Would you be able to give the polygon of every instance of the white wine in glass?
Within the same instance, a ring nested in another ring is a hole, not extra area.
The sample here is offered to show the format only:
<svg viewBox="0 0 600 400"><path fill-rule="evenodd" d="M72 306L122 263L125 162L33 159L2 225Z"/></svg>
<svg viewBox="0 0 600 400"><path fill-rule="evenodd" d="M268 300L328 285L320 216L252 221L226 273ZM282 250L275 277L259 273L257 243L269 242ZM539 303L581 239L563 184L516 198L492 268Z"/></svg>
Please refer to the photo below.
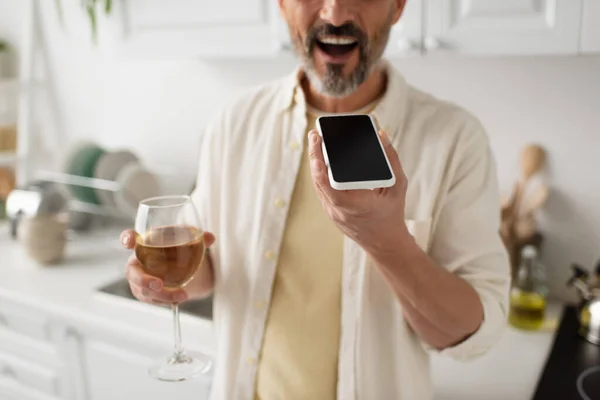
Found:
<svg viewBox="0 0 600 400"><path fill-rule="evenodd" d="M142 266L144 272L163 281L165 290L173 290L185 287L193 278L204 258L205 248L202 229L200 227L198 214L189 196L162 196L143 200L139 205L135 223L136 236L135 253ZM207 373L211 367L211 358L203 354L191 356L184 352L181 345L181 335L178 304L173 302L172 307L174 323L174 352L153 364L149 370L150 374L157 379L165 381L182 381L198 374Z"/></svg>

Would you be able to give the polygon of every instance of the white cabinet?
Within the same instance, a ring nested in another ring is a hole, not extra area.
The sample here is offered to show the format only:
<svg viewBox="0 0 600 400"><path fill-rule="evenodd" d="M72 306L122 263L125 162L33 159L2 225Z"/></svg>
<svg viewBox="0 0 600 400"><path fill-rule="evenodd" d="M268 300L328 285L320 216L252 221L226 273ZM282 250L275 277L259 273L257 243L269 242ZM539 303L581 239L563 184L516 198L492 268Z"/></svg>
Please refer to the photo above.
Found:
<svg viewBox="0 0 600 400"><path fill-rule="evenodd" d="M526 55L549 54L576 54L579 50L579 40L581 29L582 0L429 0L427 35L425 39L425 47L430 51L445 49L455 52L483 55ZM598 0L589 0L594 3Z"/></svg>
<svg viewBox="0 0 600 400"><path fill-rule="evenodd" d="M0 353L0 377L13 382L15 387L28 388L34 393L45 394L52 396L56 396L60 395L59 390L59 377L57 371L47 367L40 365L28 360L23 359L7 354Z"/></svg>
<svg viewBox="0 0 600 400"><path fill-rule="evenodd" d="M118 42L119 52L124 58L128 56L159 59L184 59L197 58L216 59L270 57L287 54L292 51L287 25L281 16L276 0L231 0L219 2L203 0L128 0L123 4L123 34ZM393 27L386 52L387 56L419 55L421 48L421 40L422 0L408 0L404 13L399 23Z"/></svg>
<svg viewBox="0 0 600 400"><path fill-rule="evenodd" d="M183 400L207 400L210 393L212 375L200 376L185 382L171 383L159 382L148 375L148 367L153 360L172 351L171 337L156 337L153 331L137 329L133 326L122 326L118 330L107 320L100 320L92 323L60 314L52 314L0 294L0 400L110 400L133 399L156 400L172 399ZM200 340L205 337L196 329L193 335ZM192 351L204 351L208 350L192 347Z"/></svg>
<svg viewBox="0 0 600 400"><path fill-rule="evenodd" d="M202 0L127 0L123 6L124 31L119 50L123 55L140 55L144 57L178 59L204 57L251 57L272 54L280 47L277 23L278 12L276 0L230 0L224 1Z"/></svg>
<svg viewBox="0 0 600 400"><path fill-rule="evenodd" d="M441 53L481 55L565 55L600 51L600 0L408 0L404 12L399 22L392 29L385 55L391 57ZM122 54L163 59L203 58L208 59L239 58L272 58L291 51L287 26L281 17L276 0L232 0L216 2L209 0L128 0L123 2L124 33L119 45Z"/></svg>
<svg viewBox="0 0 600 400"><path fill-rule="evenodd" d="M600 53L600 0L584 0L581 42L581 51L584 53Z"/></svg>
<svg viewBox="0 0 600 400"><path fill-rule="evenodd" d="M87 390L89 394L88 400L136 399L153 400L175 399L180 400L208 400L210 385L208 378L200 377L188 381L173 383L161 382L150 377L147 370L152 360L156 355L156 351L144 355L133 352L126 348L118 347L113 344L94 340L87 340L84 346L83 358L87 377ZM166 354L169 349L160 349Z"/></svg>
<svg viewBox="0 0 600 400"><path fill-rule="evenodd" d="M65 369L60 359L55 340L60 333L60 328L45 314L37 309L22 304L5 297L0 296L0 399L39 400L72 400L66 397L66 376Z"/></svg>

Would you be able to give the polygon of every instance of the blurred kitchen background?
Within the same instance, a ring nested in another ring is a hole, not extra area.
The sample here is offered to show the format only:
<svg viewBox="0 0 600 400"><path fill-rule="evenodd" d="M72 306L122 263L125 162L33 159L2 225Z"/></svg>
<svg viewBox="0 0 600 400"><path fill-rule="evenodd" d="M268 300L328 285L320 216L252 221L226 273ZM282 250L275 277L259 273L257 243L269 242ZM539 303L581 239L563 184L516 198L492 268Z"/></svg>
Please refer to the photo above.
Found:
<svg viewBox="0 0 600 400"><path fill-rule="evenodd" d="M40 176L63 179L65 160L83 141L97 143L105 152L130 151L145 171L156 175L161 193L186 193L192 189L197 162L197 150L203 129L217 109L247 88L288 74L297 63L291 52L286 27L279 17L276 0L128 0L98 1L92 12L81 0L0 0L0 133L4 130L5 150L0 152L0 167L16 169L17 186L22 188ZM535 234L543 236L542 245L535 241L552 301L580 302L581 298L568 283L574 263L592 270L600 254L600 180L597 168L600 145L600 0L408 0L407 10L389 40L387 56L412 85L465 107L481 119L488 132L497 162L502 194L508 198L523 173L523 154L535 154L545 160L534 173L546 189L532 211ZM126 399L113 384L126 375L134 388L149 385L143 366L150 347L136 342L133 328L149 327L148 342L169 346L169 315L148 310L139 304L125 312L116 301L110 310L90 300L76 300L79 320L84 313L96 313L104 319L121 321L90 342L88 333L103 330L65 323L53 324L51 305L38 306L26 295L31 292L48 302L65 300L44 285L81 279L89 285L113 282L127 255L118 251L117 237L106 238L114 252L104 253L78 235L66 245L80 249L64 257L63 266L41 267L35 262L21 268L17 241L2 232L0 242L0 399ZM489 361L444 375L449 366L442 361L433 371L440 380L439 399L526 399L532 397L554 338L555 327L537 335L515 331ZM208 348L212 340L205 331L210 306L200 304L199 319L191 312L183 327L187 344ZM2 348L2 334L25 346L42 341L44 345L18 356ZM169 395L175 386L151 386L157 396ZM78 360L87 366L74 373L66 365ZM110 266L85 258L103 253ZM578 367L566 372L574 391ZM516 367L493 357L524 361ZM497 396L485 391L493 387L504 388ZM53 357L65 351L77 360ZM80 265L87 264L94 273L86 276ZM8 337L2 328L12 325L15 330ZM45 366L28 369L30 359ZM127 356L135 367L120 366ZM11 146L10 131L16 132L16 144ZM120 212L122 226L132 221L125 216ZM117 281L109 291L117 292L122 282ZM70 194L85 199L79 188ZM124 347L136 355L123 356ZM35 321L40 319L48 323L41 328Z"/></svg>

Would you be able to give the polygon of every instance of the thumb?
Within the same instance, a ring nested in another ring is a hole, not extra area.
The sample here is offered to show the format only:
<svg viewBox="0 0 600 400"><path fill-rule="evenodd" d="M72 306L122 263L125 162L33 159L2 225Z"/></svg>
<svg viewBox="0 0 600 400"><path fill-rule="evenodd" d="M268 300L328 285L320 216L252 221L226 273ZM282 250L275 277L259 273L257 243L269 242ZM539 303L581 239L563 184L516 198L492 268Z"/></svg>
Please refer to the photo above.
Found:
<svg viewBox="0 0 600 400"><path fill-rule="evenodd" d="M128 229L122 232L120 236L120 240L122 244L125 249L132 249L135 247L136 237L137 239L137 234L134 230Z"/></svg>
<svg viewBox="0 0 600 400"><path fill-rule="evenodd" d="M381 141L385 149L387 150L388 147L391 146L391 142L388 135L385 131L381 130L379 130L378 133Z"/></svg>
<svg viewBox="0 0 600 400"><path fill-rule="evenodd" d="M206 248L210 247L214 243L216 239L214 235L215 234L213 234L209 232L204 232L203 234L203 238Z"/></svg>
<svg viewBox="0 0 600 400"><path fill-rule="evenodd" d="M402 172L402 169L398 154L391 142L388 135L385 131L381 130L378 132L386 154L395 174Z"/></svg>

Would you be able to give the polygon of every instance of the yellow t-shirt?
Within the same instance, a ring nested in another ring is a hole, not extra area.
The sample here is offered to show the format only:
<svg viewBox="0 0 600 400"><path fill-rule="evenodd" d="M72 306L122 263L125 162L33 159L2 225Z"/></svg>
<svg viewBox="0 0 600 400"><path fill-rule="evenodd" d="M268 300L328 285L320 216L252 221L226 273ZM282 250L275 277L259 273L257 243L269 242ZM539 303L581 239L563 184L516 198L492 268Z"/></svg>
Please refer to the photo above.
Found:
<svg viewBox="0 0 600 400"><path fill-rule="evenodd" d="M322 400L336 399L337 374L341 313L341 290L343 243L343 234L325 213L312 182L307 149L308 139L306 135L304 142L304 152L290 205L275 278L256 379L256 398L262 400L284 399L289 400L301 399ZM314 128L317 115L308 112L308 131Z"/></svg>
<svg viewBox="0 0 600 400"><path fill-rule="evenodd" d="M343 251L343 234L325 212L312 182L308 152L308 135L305 135L302 159L289 210L272 292L272 296L256 378L256 400L334 400L337 396L337 381L338 361L341 327L341 298ZM316 119L324 113L309 107L307 114L307 133L316 127ZM374 109L378 99L355 113L368 113Z"/></svg>

